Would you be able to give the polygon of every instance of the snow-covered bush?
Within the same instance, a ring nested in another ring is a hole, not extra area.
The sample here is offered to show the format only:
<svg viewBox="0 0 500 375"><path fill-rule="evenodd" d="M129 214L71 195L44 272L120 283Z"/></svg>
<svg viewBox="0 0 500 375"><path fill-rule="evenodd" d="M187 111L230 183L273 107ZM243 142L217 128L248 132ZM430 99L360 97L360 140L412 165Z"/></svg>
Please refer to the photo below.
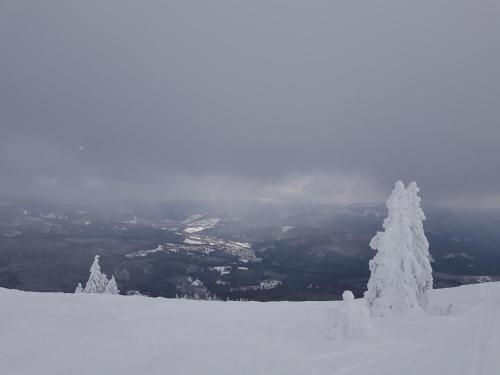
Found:
<svg viewBox="0 0 500 375"><path fill-rule="evenodd" d="M334 328L334 338L342 338L353 339L366 337L371 335L372 329L370 321L370 314L368 309L363 300L355 301L353 293L350 291L344 291L342 297L343 297L343 301L339 310L334 320L335 321Z"/></svg>
<svg viewBox="0 0 500 375"><path fill-rule="evenodd" d="M76 288L75 290L75 294L82 293L83 291L83 287L81 283L78 283Z"/></svg>
<svg viewBox="0 0 500 375"><path fill-rule="evenodd" d="M404 314L411 310L419 310L427 304L427 293L432 287L432 279L427 240L424 233L422 222L425 218L420 206L420 199L417 194L419 190L416 184L412 182L407 191L401 181L397 181L394 189L386 204L388 209L388 215L383 224L384 231L376 233L369 245L378 252L369 264L371 275L365 297L372 315L381 316L392 314Z"/></svg>
<svg viewBox="0 0 500 375"><path fill-rule="evenodd" d="M99 255L96 255L93 263L90 270L90 275L88 280L83 290L81 283L79 283L74 293L79 293L108 294L119 294L119 290L113 275L110 281L105 274L101 272L99 261Z"/></svg>

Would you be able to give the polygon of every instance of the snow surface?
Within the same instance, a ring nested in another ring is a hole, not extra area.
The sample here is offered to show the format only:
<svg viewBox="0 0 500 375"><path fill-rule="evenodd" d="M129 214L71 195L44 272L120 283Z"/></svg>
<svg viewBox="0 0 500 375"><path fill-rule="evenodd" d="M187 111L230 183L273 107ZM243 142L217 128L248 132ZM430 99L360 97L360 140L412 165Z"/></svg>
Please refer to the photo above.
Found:
<svg viewBox="0 0 500 375"><path fill-rule="evenodd" d="M0 374L12 375L163 374L264 374L411 375L466 375L497 374L500 362L500 282L431 291L429 307L434 314L402 317L371 318L373 331L370 337L357 339L333 338L331 334L338 312L342 310L345 302L212 302L124 296L80 294L37 293L0 289Z"/></svg>
<svg viewBox="0 0 500 375"><path fill-rule="evenodd" d="M184 232L189 233L196 233L204 230L207 228L199 226L201 227L189 227L184 229Z"/></svg>
<svg viewBox="0 0 500 375"><path fill-rule="evenodd" d="M186 228L185 227L184 232L189 233L195 233L208 229L214 228L218 223L221 219L217 218L210 218L202 220L197 220L200 218L196 215L192 217L196 219L194 220L188 221L184 221L184 223L189 225L190 226Z"/></svg>
<svg viewBox="0 0 500 375"><path fill-rule="evenodd" d="M183 242L187 244L194 245L202 245L206 243L197 239L185 238Z"/></svg>

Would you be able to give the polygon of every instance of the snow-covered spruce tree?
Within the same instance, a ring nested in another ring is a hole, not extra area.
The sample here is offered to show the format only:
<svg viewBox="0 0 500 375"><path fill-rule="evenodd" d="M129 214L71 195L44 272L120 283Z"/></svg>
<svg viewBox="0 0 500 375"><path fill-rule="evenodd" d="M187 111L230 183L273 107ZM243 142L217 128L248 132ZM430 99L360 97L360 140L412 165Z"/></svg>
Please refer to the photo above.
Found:
<svg viewBox="0 0 500 375"><path fill-rule="evenodd" d="M425 309L428 304L428 292L432 289L433 285L432 270L430 262L429 244L424 231L423 222L426 218L424 213L420 206L421 198L418 196L419 188L415 182L411 182L406 189L408 197L411 228L413 239L413 249L415 257L420 267L414 272L417 279L417 288L418 292L417 296L420 306Z"/></svg>
<svg viewBox="0 0 500 375"><path fill-rule="evenodd" d="M377 250L377 254L369 263L371 274L365 298L367 302L372 316L382 316L394 314L404 314L411 310L420 310L420 305L418 300L419 290L417 278L421 273L421 266L416 257L414 249L415 243L413 236L408 194L402 182L398 180L386 204L388 209L388 215L383 224L384 231L376 234L370 242L371 249Z"/></svg>
<svg viewBox="0 0 500 375"><path fill-rule="evenodd" d="M119 294L119 290L116 283L114 276L112 276L112 277L107 284L104 291L104 294L110 294L117 295Z"/></svg>
<svg viewBox="0 0 500 375"><path fill-rule="evenodd" d="M90 275L83 292L88 293L94 293L101 294L105 291L108 281L106 275L101 272L99 264L99 255L96 255L93 263L90 270Z"/></svg>

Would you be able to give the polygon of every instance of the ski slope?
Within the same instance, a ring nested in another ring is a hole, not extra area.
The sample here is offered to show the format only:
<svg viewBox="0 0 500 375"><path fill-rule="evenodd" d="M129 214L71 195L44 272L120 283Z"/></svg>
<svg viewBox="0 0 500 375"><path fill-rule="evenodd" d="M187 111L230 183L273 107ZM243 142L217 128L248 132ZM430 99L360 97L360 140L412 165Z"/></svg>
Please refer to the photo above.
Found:
<svg viewBox="0 0 500 375"><path fill-rule="evenodd" d="M500 373L500 283L488 283L433 291L431 298L432 314L393 318L372 318L373 331L369 337L361 339L334 338L332 330L341 302L272 302L268 303L246 302L216 302L158 299L133 296L37 293L0 289L0 375L153 374L218 374L269 374L404 375L419 374L487 375Z"/></svg>

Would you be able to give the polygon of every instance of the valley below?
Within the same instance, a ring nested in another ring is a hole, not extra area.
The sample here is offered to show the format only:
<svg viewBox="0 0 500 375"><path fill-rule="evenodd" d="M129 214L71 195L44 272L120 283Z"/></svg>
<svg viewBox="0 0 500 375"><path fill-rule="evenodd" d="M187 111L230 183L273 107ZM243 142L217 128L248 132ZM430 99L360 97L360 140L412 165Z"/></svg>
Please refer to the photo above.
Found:
<svg viewBox="0 0 500 375"><path fill-rule="evenodd" d="M276 300L337 300L345 289L351 289L357 297L363 295L369 275L368 262L376 253L368 246L370 239L381 227L386 211L382 205L299 205L264 203L244 203L231 207L190 202L173 202L158 206L134 206L130 204L117 207L95 208L22 202L9 202L0 204L0 286L30 291L59 292L73 292L77 284L87 280L93 257L100 254L103 273L115 276L121 294L137 294L156 297L271 301ZM488 281L500 280L500 270L495 266L500 260L499 212L470 212L431 207L427 209L426 234L429 239L434 272L434 285L438 288Z"/></svg>

